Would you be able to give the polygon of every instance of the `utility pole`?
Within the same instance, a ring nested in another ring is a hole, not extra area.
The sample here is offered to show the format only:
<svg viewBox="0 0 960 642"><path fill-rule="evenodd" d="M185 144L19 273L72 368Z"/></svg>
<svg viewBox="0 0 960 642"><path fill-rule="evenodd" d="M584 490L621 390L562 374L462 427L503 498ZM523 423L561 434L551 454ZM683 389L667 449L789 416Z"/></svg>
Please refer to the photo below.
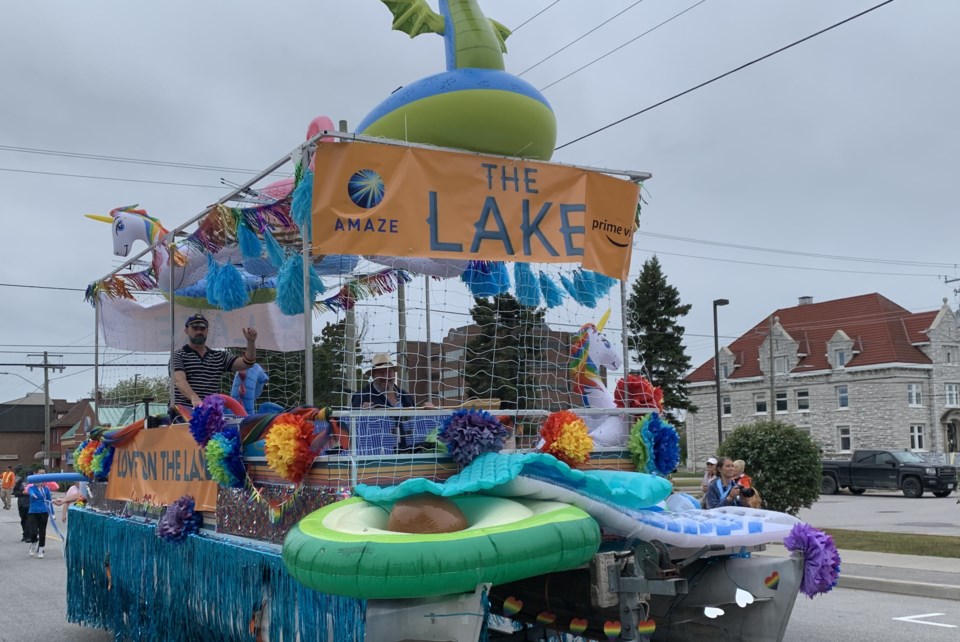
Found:
<svg viewBox="0 0 960 642"><path fill-rule="evenodd" d="M769 362L770 384L770 398L769 402L770 422L775 421L775 367L774 344L774 328L779 319L771 314L769 328Z"/></svg>
<svg viewBox="0 0 960 642"><path fill-rule="evenodd" d="M42 368L44 372L44 384L43 388L44 392L44 446L43 450L44 454L43 460L45 468L49 468L52 464L50 457L50 426L51 422L50 413L49 372L52 369L62 372L65 368L61 365L53 365L49 363L49 357L52 356L62 358L63 355L51 355L45 350L42 355L44 362L40 365L28 365L31 370L35 368ZM39 357L39 354L32 354L27 357Z"/></svg>

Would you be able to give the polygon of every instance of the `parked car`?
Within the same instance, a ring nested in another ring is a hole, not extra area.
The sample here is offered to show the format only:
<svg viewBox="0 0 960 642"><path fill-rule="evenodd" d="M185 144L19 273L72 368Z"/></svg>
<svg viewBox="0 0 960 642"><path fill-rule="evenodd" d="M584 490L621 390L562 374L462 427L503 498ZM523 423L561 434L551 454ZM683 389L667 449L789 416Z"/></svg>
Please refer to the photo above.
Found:
<svg viewBox="0 0 960 642"><path fill-rule="evenodd" d="M937 497L945 497L951 494L957 485L957 467L928 463L920 456L908 450L855 450L850 461L826 460L822 461L823 473L821 484L821 494L827 495L834 494L841 488L848 488L851 493L859 495L867 489L900 489L906 497L919 498L926 491L930 491Z"/></svg>

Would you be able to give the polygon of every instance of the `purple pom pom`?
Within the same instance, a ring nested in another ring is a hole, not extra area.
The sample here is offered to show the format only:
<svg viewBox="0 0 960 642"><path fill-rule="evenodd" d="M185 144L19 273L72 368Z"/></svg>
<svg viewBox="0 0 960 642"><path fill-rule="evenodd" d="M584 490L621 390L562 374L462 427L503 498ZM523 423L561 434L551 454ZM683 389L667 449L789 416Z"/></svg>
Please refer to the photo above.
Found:
<svg viewBox="0 0 960 642"><path fill-rule="evenodd" d="M478 410L457 410L445 420L438 434L438 440L445 444L451 457L462 466L466 466L480 455L489 452L498 452L502 449L509 434L508 429L498 420L487 412Z"/></svg>
<svg viewBox="0 0 960 642"><path fill-rule="evenodd" d="M205 447L212 435L222 430L224 423L224 404L223 399L215 395L203 400L200 407L196 409L189 422L189 429L195 440L201 447Z"/></svg>
<svg viewBox="0 0 960 642"><path fill-rule="evenodd" d="M182 541L191 533L196 533L199 529L201 517L195 513L195 500L186 494L168 506L165 512L157 522L157 535L167 541L177 542Z"/></svg>
<svg viewBox="0 0 960 642"><path fill-rule="evenodd" d="M803 577L800 590L803 594L811 598L818 594L829 592L838 583L841 559L831 536L805 523L799 523L793 527L790 534L784 539L784 545L788 550L802 552L804 559Z"/></svg>

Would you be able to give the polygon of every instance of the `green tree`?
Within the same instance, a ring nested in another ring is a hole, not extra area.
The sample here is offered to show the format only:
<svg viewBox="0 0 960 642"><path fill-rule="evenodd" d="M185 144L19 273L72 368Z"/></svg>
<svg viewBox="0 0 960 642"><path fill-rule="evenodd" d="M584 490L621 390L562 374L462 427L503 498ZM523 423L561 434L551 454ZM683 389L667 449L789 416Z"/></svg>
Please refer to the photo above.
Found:
<svg viewBox="0 0 960 642"><path fill-rule="evenodd" d="M467 343L465 377L468 390L472 396L500 398L503 409L526 409L536 398L536 386L530 365L536 362L543 347L540 338L546 333L534 331L537 327L543 325L544 311L523 307L511 294L502 294L489 299L477 298L470 313L480 332Z"/></svg>
<svg viewBox="0 0 960 642"><path fill-rule="evenodd" d="M808 508L818 499L822 472L819 448L809 436L792 425L777 421L766 420L740 426L725 437L718 451L719 455L745 460L745 472L752 477L753 483L760 493L765 508L796 515L800 508Z"/></svg>
<svg viewBox="0 0 960 642"><path fill-rule="evenodd" d="M654 256L645 261L640 275L633 285L628 301L628 347L634 359L645 367L646 372L632 370L632 374L645 374L653 384L660 387L664 394L664 405L672 423L680 425L679 419L675 414L677 410L696 411L696 406L690 402L684 378L690 367L690 359L684 349L682 342L685 329L678 321L691 310L691 304L681 304L679 292L675 287L668 284L658 258Z"/></svg>
<svg viewBox="0 0 960 642"><path fill-rule="evenodd" d="M314 369L314 406L319 406L345 407L349 405L349 392L346 385L350 366L345 348L346 344L345 332L346 328L345 319L335 323L327 323L321 331L320 336L315 337L313 357ZM352 367L356 373L354 379L360 380L360 372L355 362ZM353 350L355 357L360 354L358 343Z"/></svg>
<svg viewBox="0 0 960 642"><path fill-rule="evenodd" d="M151 397L154 403L168 403L169 397L169 378L165 376L155 376L155 377L137 375L121 380L112 386L101 388L99 397L104 403L116 405L126 405L142 402L144 397ZM92 391L88 398L96 399L98 398Z"/></svg>

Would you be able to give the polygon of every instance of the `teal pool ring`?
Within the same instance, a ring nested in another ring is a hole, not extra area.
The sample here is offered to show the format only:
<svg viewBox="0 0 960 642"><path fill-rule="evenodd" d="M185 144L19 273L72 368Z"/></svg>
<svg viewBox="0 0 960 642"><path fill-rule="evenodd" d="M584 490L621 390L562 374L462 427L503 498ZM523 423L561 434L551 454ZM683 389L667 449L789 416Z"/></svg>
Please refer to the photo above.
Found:
<svg viewBox="0 0 960 642"><path fill-rule="evenodd" d="M600 545L600 532L596 521L580 509L563 503L470 495L450 498L466 516L470 526L463 531L437 534L409 534L384 531L391 504L374 504L357 497L334 503L308 515L289 531L284 542L282 556L288 572L304 585L322 592L365 599L417 598L472 591L480 583L500 584L550 572L574 568L590 560Z"/></svg>

